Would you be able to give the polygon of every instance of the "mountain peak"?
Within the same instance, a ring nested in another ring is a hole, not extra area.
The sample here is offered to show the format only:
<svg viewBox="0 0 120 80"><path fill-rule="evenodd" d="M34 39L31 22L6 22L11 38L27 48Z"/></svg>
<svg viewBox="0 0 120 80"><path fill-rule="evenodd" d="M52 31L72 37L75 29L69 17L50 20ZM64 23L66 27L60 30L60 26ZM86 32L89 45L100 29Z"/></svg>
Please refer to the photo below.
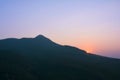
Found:
<svg viewBox="0 0 120 80"><path fill-rule="evenodd" d="M50 42L52 41L43 35L39 35L34 38L34 39L38 40L41 41L39 40L46 42L44 41L49 42Z"/></svg>
<svg viewBox="0 0 120 80"><path fill-rule="evenodd" d="M42 35L39 35L34 38L46 38L46 37Z"/></svg>

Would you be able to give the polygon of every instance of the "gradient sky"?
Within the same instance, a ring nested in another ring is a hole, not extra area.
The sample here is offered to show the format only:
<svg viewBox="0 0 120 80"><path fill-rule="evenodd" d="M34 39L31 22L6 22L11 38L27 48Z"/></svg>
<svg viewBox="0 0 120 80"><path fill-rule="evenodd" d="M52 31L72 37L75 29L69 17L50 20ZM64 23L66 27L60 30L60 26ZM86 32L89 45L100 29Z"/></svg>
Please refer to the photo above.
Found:
<svg viewBox="0 0 120 80"><path fill-rule="evenodd" d="M11 37L19 38L24 37L34 37L39 34L45 35L47 37L58 43L65 45L71 45L85 50L92 53L111 57L120 58L120 0L0 0L0 39Z"/></svg>

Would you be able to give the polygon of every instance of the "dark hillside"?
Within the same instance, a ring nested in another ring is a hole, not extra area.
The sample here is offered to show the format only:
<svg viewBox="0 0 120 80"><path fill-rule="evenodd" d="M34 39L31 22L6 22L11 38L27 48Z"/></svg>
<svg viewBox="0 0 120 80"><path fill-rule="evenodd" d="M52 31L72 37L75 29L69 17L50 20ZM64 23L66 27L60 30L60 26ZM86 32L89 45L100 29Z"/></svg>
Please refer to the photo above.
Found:
<svg viewBox="0 0 120 80"><path fill-rule="evenodd" d="M8 39L0 40L0 80L119 80L120 78L120 61L119 59L109 58L101 56L90 54L89 55L86 51L70 46L64 46L60 45L41 35L38 36L34 38L28 38L16 39L12 38Z"/></svg>

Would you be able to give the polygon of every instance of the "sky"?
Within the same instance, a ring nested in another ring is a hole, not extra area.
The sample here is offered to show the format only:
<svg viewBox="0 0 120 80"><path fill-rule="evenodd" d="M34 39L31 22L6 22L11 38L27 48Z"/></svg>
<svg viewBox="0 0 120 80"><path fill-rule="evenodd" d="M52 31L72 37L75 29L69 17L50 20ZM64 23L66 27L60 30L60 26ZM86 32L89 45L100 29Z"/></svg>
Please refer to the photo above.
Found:
<svg viewBox="0 0 120 80"><path fill-rule="evenodd" d="M120 0L0 0L0 39L8 38L12 37L16 38L29 37L34 37L40 34L41 34L60 44L65 45L71 45L87 51L87 52L95 54L100 55L117 58L120 58L120 35L119 37L120 31Z"/></svg>

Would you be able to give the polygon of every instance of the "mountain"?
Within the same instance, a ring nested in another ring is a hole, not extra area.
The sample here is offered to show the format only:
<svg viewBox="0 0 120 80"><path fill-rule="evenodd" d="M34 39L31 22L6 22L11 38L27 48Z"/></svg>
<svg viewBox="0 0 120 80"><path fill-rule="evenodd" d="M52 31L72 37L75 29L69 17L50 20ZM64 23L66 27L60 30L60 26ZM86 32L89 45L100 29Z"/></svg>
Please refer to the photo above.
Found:
<svg viewBox="0 0 120 80"><path fill-rule="evenodd" d="M58 44L47 38L42 35L38 35L37 37L33 38L20 38L22 39L11 38L0 40L0 80L120 80L120 59L118 59L110 58L92 54L88 54L86 51L79 49L78 48L66 45L62 45Z"/></svg>

